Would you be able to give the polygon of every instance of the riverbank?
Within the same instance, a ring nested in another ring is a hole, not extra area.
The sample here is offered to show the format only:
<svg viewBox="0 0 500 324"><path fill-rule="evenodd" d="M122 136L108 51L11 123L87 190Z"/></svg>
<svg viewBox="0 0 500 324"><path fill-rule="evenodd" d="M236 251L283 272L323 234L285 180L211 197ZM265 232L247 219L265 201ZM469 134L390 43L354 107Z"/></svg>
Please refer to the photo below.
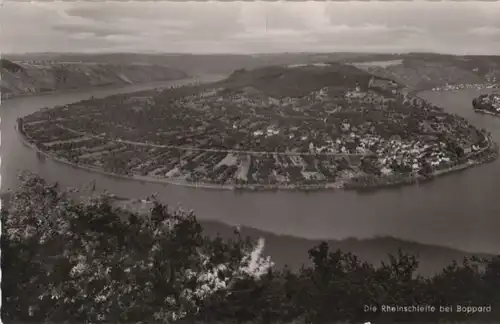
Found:
<svg viewBox="0 0 500 324"><path fill-rule="evenodd" d="M484 157L480 157L476 160L468 159L467 162L453 166L449 168L434 171L434 172L426 175L418 174L414 174L403 176L398 176L382 178L372 178L373 182L365 183L353 183L348 185L348 189L359 191L373 191L377 189L388 188L400 188L404 186L430 182L440 177L462 171L477 166L495 161L498 157L498 145L489 138L488 142L489 144L485 149L478 154L486 154Z"/></svg>
<svg viewBox="0 0 500 324"><path fill-rule="evenodd" d="M383 177L368 176L359 178L343 179L332 183L310 184L217 184L201 182L191 182L183 179L175 178L171 179L137 175L125 175L109 172L94 166L78 164L63 158L54 155L42 150L30 141L16 123L15 129L24 144L43 156L47 157L57 162L88 171L98 173L106 176L128 180L134 180L142 182L163 184L164 185L174 185L200 189L223 190L254 191L276 191L281 190L309 192L323 190L336 190L373 191L377 189L388 188L398 188L404 186L427 182L441 176L493 161L498 157L498 145L486 134L488 146L468 157L466 162L443 170L437 170L430 174L424 175L414 173L406 175L394 175ZM487 154L483 157L479 155ZM477 160L472 160L472 158L477 158Z"/></svg>
<svg viewBox="0 0 500 324"><path fill-rule="evenodd" d="M0 101L6 101L18 99L37 97L40 96L40 97L54 95L59 95L77 93L93 91L100 90L114 90L124 88L128 86L135 86L148 85L148 88L154 89L157 83L159 89L160 88L165 87L165 82L172 82L181 83L181 85L185 85L190 82L195 82L198 80L198 76L188 76L188 77L177 79L168 79L149 82L141 82L126 84L110 84L94 86L89 86L81 87L74 89L64 89L51 91L37 92L32 92L20 94L14 96L2 97ZM214 79L218 79L216 78L214 75Z"/></svg>
<svg viewBox="0 0 500 324"><path fill-rule="evenodd" d="M496 83L485 83L481 84L464 84L452 85L448 85L441 87L435 87L427 90L429 90L435 92L459 91L461 90L470 89L478 90L491 89L498 89L500 88L500 84Z"/></svg>
<svg viewBox="0 0 500 324"><path fill-rule="evenodd" d="M32 97L52 95L67 94L82 92L95 90L108 89L112 90L113 89L117 89L125 85L109 84L103 84L105 85L91 86L81 87L73 89L55 90L50 91L32 92L27 92L20 94L12 95L8 96L6 95L1 97L1 101L6 101L10 100L17 99ZM165 80L168 81L170 80Z"/></svg>
<svg viewBox="0 0 500 324"><path fill-rule="evenodd" d="M497 113L490 111L482 109L478 109L474 108L474 111L477 113L486 114L498 117L500 117L500 113Z"/></svg>

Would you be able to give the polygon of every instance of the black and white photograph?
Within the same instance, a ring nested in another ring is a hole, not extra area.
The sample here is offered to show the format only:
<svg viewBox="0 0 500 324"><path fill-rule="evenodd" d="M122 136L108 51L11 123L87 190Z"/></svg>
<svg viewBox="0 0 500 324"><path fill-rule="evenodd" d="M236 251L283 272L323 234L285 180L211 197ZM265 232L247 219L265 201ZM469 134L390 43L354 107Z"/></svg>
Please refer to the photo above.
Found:
<svg viewBox="0 0 500 324"><path fill-rule="evenodd" d="M461 323L500 323L500 17L500 1L51 1L3 1L0 7L1 251L1 321L5 323L324 324Z"/></svg>

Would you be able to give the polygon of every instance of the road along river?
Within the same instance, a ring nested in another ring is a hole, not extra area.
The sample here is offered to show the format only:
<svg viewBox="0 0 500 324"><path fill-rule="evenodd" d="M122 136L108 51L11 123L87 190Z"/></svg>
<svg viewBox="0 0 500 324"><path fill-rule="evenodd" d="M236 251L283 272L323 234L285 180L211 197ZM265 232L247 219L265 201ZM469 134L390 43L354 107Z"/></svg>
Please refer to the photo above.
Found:
<svg viewBox="0 0 500 324"><path fill-rule="evenodd" d="M1 113L1 157L2 191L16 187L18 170L25 169L33 171L50 181L58 181L62 186L83 187L95 180L97 190L106 190L122 197L139 198L157 192L161 201L175 205L179 203L185 208L194 209L200 219L214 219L228 223L245 225L281 234L287 234L309 238L326 238L339 239L349 237L362 238L389 235L419 242L448 246L474 252L498 253L500 249L500 195L500 160L445 176L428 183L394 189L383 189L372 193L362 194L350 191L300 192L283 191L271 192L241 192L209 190L142 182L106 176L38 157L36 152L23 144L14 128L17 118L27 115L41 108L65 104L89 98L166 86L187 81L170 81L161 83L134 85L118 89L102 89L20 98L2 102ZM457 92L424 92L419 95L450 112L462 115L478 127L490 131L494 140L500 144L500 118L474 113L471 104L473 98L487 90L461 90Z"/></svg>

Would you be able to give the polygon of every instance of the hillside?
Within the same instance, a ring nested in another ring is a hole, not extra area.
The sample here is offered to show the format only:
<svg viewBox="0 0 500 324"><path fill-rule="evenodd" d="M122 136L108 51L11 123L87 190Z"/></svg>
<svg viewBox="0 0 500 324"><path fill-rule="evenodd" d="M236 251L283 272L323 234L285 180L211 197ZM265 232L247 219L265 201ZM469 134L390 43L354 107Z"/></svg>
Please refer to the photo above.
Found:
<svg viewBox="0 0 500 324"><path fill-rule="evenodd" d="M237 91L243 89L253 88L269 97L279 98L294 97L302 97L326 87L333 90L338 94L344 95L345 93L358 87L362 91L368 91L370 81L373 75L355 67L338 63L330 62L329 63L309 65L297 65L269 66L248 71L244 69L236 70L225 80L220 81L217 85L222 87L229 91ZM393 93L375 87L371 90L390 96L395 97ZM381 77L377 80L390 82L389 79ZM400 89L403 87L394 87Z"/></svg>
<svg viewBox="0 0 500 324"><path fill-rule="evenodd" d="M373 74L393 79L415 90L423 90L448 84L452 85L467 84L496 84L500 83L500 56L461 56L426 54L409 54L404 56L399 64L393 64L386 66L376 66L378 65L360 67Z"/></svg>
<svg viewBox="0 0 500 324"><path fill-rule="evenodd" d="M15 62L3 59L1 63L1 88L2 98L8 98L36 93L42 93L47 92L113 85L122 85L146 82L181 79L187 77L187 74L179 70L164 66L139 64L120 64L80 63L65 63L41 61Z"/></svg>
<svg viewBox="0 0 500 324"><path fill-rule="evenodd" d="M153 54L123 53L88 54L68 53L34 53L30 54L7 55L8 59L21 61L32 60L50 60L58 62L75 63L92 61L104 64L154 64L168 66L185 71L190 74L228 74L238 69L254 69L273 65L306 64L328 62L336 62L357 64L374 63L368 69L372 73L393 79L409 87L417 89L426 89L447 84L465 84L500 83L500 56L464 56L430 53L412 53L390 54L364 53L286 53L245 55L227 54L200 55L190 54L161 53ZM402 63L388 66L383 62L398 61Z"/></svg>
<svg viewBox="0 0 500 324"><path fill-rule="evenodd" d="M0 67L3 69L12 73L14 73L18 72L22 70L22 67L18 64L17 64L5 59L0 59Z"/></svg>

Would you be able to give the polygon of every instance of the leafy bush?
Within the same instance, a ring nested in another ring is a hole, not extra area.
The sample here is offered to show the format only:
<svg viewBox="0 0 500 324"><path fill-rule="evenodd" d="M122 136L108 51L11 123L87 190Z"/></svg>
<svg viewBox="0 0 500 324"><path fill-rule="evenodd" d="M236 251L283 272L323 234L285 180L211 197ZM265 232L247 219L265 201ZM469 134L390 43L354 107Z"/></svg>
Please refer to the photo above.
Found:
<svg viewBox="0 0 500 324"><path fill-rule="evenodd" d="M500 319L500 258L489 260L464 260L462 264L454 263L432 279L414 275L419 263L415 257L401 253L390 257L390 261L378 268L342 251L331 251L325 242L308 251L313 265L294 272L287 269L275 269L271 261L261 255L264 247L263 240L255 242L237 235L232 239L203 237L201 227L193 213L178 209L171 209L156 202L148 215L144 216L114 207L105 196L80 202L73 200L71 192L57 187L32 174L23 174L21 187L12 196L2 212L3 233L2 238L2 317L5 322L163 322L183 321L206 323L230 322L277 323L329 323L344 321L412 322L426 320ZM456 305L491 306L491 311L477 314L428 312L381 312L382 305L404 306L419 305L443 306ZM377 311L366 312L365 306L377 307Z"/></svg>

